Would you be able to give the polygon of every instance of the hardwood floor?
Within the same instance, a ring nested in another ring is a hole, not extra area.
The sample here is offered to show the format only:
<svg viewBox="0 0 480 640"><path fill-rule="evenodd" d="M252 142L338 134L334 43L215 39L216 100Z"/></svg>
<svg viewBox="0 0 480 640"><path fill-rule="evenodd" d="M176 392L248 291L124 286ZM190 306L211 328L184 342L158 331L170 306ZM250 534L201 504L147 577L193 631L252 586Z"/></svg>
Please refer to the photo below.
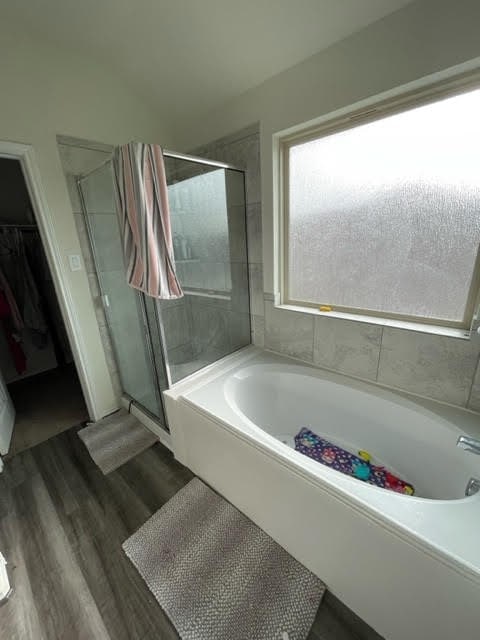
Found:
<svg viewBox="0 0 480 640"><path fill-rule="evenodd" d="M0 550L15 568L11 572L14 594L0 609L0 636L8 640L178 640L178 635L121 548L122 542L192 478L192 474L173 459L172 454L159 443L105 477L94 464L73 428L6 461L5 473L0 474ZM308 640L369 640L379 637L329 593L320 609Z"/></svg>

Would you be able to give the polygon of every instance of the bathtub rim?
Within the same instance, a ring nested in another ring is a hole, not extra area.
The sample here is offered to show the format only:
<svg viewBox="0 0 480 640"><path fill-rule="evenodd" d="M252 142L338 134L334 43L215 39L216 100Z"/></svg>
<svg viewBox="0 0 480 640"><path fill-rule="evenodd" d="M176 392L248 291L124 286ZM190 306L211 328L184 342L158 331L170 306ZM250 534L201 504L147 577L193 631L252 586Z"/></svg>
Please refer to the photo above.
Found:
<svg viewBox="0 0 480 640"><path fill-rule="evenodd" d="M455 437L465 434L480 438L480 424L472 432L453 423L454 418L448 416L418 402L412 398L402 396L394 391L387 389L382 392L372 385L370 390L368 383L355 379L339 380L335 378L344 378L342 374L326 372L333 375L329 377L321 370L315 375L308 375L312 368L305 368L299 362L297 366L292 363L293 369L288 371L288 375L301 380L302 376L320 379L326 383L349 388L355 391L372 397L374 403L376 398L395 405L406 411L412 411L427 419L436 421L444 432L453 432ZM232 375L223 374L219 376L226 401L235 414L256 434L262 437L273 438L272 444L279 442L282 449L286 446L276 435L270 433L247 415L236 398L235 389L237 374L245 371L246 375L238 378L240 385L242 379L247 379L257 367L265 370L266 374L271 373L275 374L278 370L278 363L272 362L253 362L233 370ZM464 496L452 498L432 498L419 495L410 496L394 492L390 494L392 499L412 501L418 500L422 502L445 503L468 501L475 496ZM336 474L342 473L323 465L322 469L326 471L325 477L329 478L333 471L332 479L339 478ZM305 460L300 453L288 447L290 453L299 463ZM374 485L361 483L370 489L384 493L384 489ZM334 440L334 436L324 434L320 430L317 435ZM360 481L354 478L350 478L353 489ZM187 398L198 390L194 389L186 395ZM397 469L397 473L403 473ZM342 479L346 477L341 474Z"/></svg>
<svg viewBox="0 0 480 640"><path fill-rule="evenodd" d="M215 416L184 397L179 397L179 401L184 402L187 406L215 423L221 428L227 430L229 434L241 440L261 453L268 456L318 489L323 491L349 508L367 518L401 540L411 545L459 573L470 580L475 584L480 586L480 566L471 563L456 554L447 552L443 547L434 543L411 528L386 516L383 512L358 498L352 499L347 492L343 491L333 483L328 483L309 471L306 466L294 462L286 456L280 456L277 452L224 421ZM442 506L452 503L460 503L471 505L476 503L480 511L480 493L467 498L456 500L439 500L419 499L425 502L437 503ZM371 487L381 492L381 488ZM408 497L399 495L398 497Z"/></svg>
<svg viewBox="0 0 480 640"><path fill-rule="evenodd" d="M357 495L352 495L336 484L332 479L328 480L311 471L306 463L319 464L305 457L301 465L291 458L289 449L273 436L253 425L275 444L281 445L281 449L271 446L260 438L256 439L237 426L230 424L187 397L195 391L239 368L257 356L265 353L280 362L287 361L300 366L306 366L314 372L322 369L299 360L268 351L251 345L230 355L177 383L164 393L170 399L185 404L234 436L299 476L305 481L362 515L383 528L393 535L453 569L477 585L480 585L480 562L472 561L467 558L449 550L402 522L391 517ZM373 387L378 386L392 394L401 396L428 411L433 407L451 407L453 412L478 418L478 413L429 399L424 402L417 402L418 396L396 390L332 371L324 370L337 376L366 384ZM402 500L419 501L423 505L437 509L452 507L477 507L480 526L480 493L473 496L451 500L421 498L393 494L392 497ZM369 491L385 492L381 488L369 487ZM182 446L181 439L183 435L177 434L177 445ZM319 466L327 472L332 470ZM174 438L174 453L177 454ZM355 481L345 476L350 482Z"/></svg>
<svg viewBox="0 0 480 640"><path fill-rule="evenodd" d="M174 383L167 389L162 392L175 399L181 395L189 393L206 384L221 375L219 368L221 367L223 373L235 368L242 362L247 362L260 354L264 353L276 359L288 361L307 368L314 372L324 373L346 379L353 385L357 384L370 386L374 388L402 398L420 406L438 415L437 410L453 419L460 415L470 423L467 432L471 428L471 436L480 438L480 412L473 409L408 391L381 383L377 381L349 374L288 355L251 344L230 353ZM479 424L473 425L474 419Z"/></svg>

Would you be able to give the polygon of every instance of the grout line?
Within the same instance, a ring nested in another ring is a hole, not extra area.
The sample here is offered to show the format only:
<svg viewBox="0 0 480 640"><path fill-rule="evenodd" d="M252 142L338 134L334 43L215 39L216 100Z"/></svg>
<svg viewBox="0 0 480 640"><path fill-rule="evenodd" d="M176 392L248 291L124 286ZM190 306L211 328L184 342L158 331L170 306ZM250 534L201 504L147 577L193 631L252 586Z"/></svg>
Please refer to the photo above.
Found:
<svg viewBox="0 0 480 640"><path fill-rule="evenodd" d="M475 380L480 364L480 354L479 354L472 378L472 379L469 390L465 407L468 408L470 404L474 385Z"/></svg>
<svg viewBox="0 0 480 640"><path fill-rule="evenodd" d="M316 319L317 318L313 317L313 322L312 341L312 363L315 364L315 340L317 328L317 324Z"/></svg>
<svg viewBox="0 0 480 640"><path fill-rule="evenodd" d="M383 339L385 326L384 325L380 328L382 329L378 356L376 372L375 379L378 383L378 378L380 362L383 345Z"/></svg>

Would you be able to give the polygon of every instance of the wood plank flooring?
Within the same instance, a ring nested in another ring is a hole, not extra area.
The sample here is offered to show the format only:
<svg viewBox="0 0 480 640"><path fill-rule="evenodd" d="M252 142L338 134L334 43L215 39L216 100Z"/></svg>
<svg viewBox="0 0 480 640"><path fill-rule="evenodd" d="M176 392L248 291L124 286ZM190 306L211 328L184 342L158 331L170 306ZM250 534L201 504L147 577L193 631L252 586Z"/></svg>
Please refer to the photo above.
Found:
<svg viewBox="0 0 480 640"><path fill-rule="evenodd" d="M6 462L5 472L0 475L0 549L14 568L11 575L15 591L11 599L0 608L0 637L6 640L177 640L178 635L121 548L121 543L192 478L192 473L178 463L167 449L157 444L105 477L94 464L76 433L78 426L17 455ZM380 637L328 593L320 609L308 640L372 640Z"/></svg>

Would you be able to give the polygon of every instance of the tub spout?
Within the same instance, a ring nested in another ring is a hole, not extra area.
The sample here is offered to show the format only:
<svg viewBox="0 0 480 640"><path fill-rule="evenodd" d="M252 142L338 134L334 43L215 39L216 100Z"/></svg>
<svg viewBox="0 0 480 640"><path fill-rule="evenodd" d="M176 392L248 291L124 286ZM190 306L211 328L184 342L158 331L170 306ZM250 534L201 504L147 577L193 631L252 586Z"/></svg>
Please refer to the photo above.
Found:
<svg viewBox="0 0 480 640"><path fill-rule="evenodd" d="M480 455L480 440L466 436L460 436L457 441L457 446L467 451Z"/></svg>
<svg viewBox="0 0 480 640"><path fill-rule="evenodd" d="M465 496L469 497L479 492L480 490L480 480L471 477L467 484L465 491Z"/></svg>

